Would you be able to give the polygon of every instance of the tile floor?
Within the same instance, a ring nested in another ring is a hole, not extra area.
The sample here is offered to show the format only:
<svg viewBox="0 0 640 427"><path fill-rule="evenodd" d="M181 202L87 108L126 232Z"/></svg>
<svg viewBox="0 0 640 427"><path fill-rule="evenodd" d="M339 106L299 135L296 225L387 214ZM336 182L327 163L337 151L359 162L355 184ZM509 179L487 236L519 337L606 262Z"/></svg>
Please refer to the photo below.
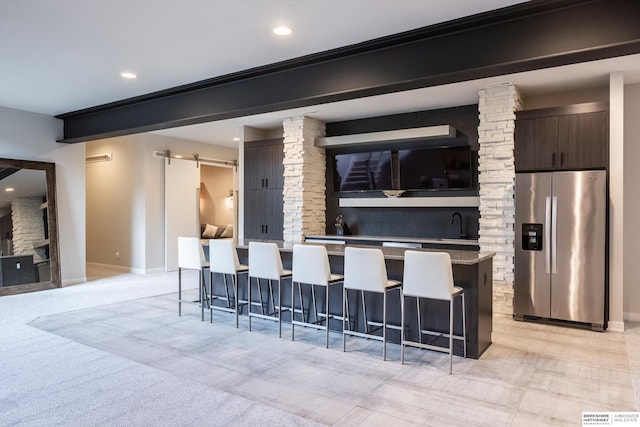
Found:
<svg viewBox="0 0 640 427"><path fill-rule="evenodd" d="M49 292L44 297L34 294L0 298L0 327L17 327L0 346L9 350L3 354L30 358L28 362L37 365L48 355L30 353L28 344L37 339L40 349L56 348L62 339L67 347L80 345L88 360L74 365L75 373L64 378L63 389L73 390L80 381L84 391L101 391L101 378L115 376L119 378L103 399L116 399L121 410L109 419L135 426L149 410L146 405L130 407L127 397L136 377L117 376L130 363L148 370L139 375L167 375L181 380L179 391L187 385L202 392L221 392L214 399L206 425L236 425L261 424L300 425L318 423L324 425L465 425L510 426L581 425L581 411L638 411L640 407L640 324L628 324L626 333L601 333L540 324L516 322L501 313L494 316L493 344L480 360L454 358L453 376L447 375L448 355L408 348L404 367L399 362L399 346L389 345L387 362L381 360L381 343L350 337L346 354L342 352L341 335L331 333L330 349L324 349L324 332L296 327L296 342L290 342L290 327L284 325L283 338L278 340L276 323L254 320L254 331L248 333L246 319L241 318L240 329L236 329L234 315L215 311L213 324L201 321L199 308L185 305L182 317L178 317L175 288L176 273L143 276L118 276ZM230 405L244 405L238 416L216 419L216 410ZM15 425L30 425L29 408L25 408L12 418ZM156 399L161 392L181 397L162 382L149 398ZM174 404L164 408L166 421L178 411ZM25 400L39 388L22 387ZM68 414L57 406L49 409L63 418ZM95 378L90 377L102 360L105 364ZM0 387L0 406L8 393ZM20 340L20 327L31 339ZM73 406L76 402L72 399L63 403ZM90 416L84 425L92 425Z"/></svg>

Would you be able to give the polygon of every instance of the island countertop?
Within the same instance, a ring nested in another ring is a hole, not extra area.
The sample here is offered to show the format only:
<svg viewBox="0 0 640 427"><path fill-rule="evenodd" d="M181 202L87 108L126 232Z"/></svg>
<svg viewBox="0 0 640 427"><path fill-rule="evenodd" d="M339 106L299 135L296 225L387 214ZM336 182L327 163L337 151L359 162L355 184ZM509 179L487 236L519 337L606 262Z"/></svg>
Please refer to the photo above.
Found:
<svg viewBox="0 0 640 427"><path fill-rule="evenodd" d="M304 238L306 239L329 240L345 241L344 240L352 241L375 242L382 242L415 243L435 245L446 245L469 246L478 246L478 240L472 239L430 238L408 237L384 236L362 235L309 235Z"/></svg>
<svg viewBox="0 0 640 427"><path fill-rule="evenodd" d="M451 258L452 264L469 265L477 264L484 260L492 258L496 253L490 252L484 252L468 250L437 249L423 248L415 248L392 247L382 246L384 247L375 246L381 249L384 255L385 259L398 260L403 260L405 250L412 250L434 252L448 252ZM276 243L281 252L292 252L294 243L275 240L238 239L237 246L240 249L248 249L249 243L253 241L260 242L267 242ZM341 244L318 243L312 242L306 242L302 244L321 245L325 247L329 255L340 256L344 256L345 245ZM372 248L371 245L362 247ZM347 245L350 246L359 246L357 245Z"/></svg>

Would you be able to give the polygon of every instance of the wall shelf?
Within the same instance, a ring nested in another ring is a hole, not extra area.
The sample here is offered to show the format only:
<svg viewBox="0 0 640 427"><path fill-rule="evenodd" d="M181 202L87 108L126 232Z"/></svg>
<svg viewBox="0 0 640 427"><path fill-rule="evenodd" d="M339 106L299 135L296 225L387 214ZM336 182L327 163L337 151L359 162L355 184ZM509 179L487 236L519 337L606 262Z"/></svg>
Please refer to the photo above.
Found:
<svg viewBox="0 0 640 427"><path fill-rule="evenodd" d="M405 142L429 138L455 138L457 130L449 125L438 125L434 126L375 132L345 135L319 138L315 139L315 146L329 148L341 147L365 143L396 143Z"/></svg>
<svg viewBox="0 0 640 427"><path fill-rule="evenodd" d="M480 207L480 198L476 196L470 196L468 197L412 197L384 198L379 197L373 198L339 198L339 207L430 207Z"/></svg>

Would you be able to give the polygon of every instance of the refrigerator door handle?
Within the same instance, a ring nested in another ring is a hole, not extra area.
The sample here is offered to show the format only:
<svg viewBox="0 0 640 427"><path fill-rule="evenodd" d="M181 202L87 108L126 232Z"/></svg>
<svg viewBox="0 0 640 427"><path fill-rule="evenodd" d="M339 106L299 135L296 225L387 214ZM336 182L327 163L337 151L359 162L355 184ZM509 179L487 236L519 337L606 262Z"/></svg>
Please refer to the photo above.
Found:
<svg viewBox="0 0 640 427"><path fill-rule="evenodd" d="M557 274L557 208L558 201L557 200L557 196L552 196L552 207L551 234L551 265L553 274Z"/></svg>
<svg viewBox="0 0 640 427"><path fill-rule="evenodd" d="M544 236L544 241L543 245L544 249L545 267L545 272L550 274L551 252L551 248L550 243L551 237L551 226L550 228L551 220L551 197L547 196L545 200L545 213Z"/></svg>

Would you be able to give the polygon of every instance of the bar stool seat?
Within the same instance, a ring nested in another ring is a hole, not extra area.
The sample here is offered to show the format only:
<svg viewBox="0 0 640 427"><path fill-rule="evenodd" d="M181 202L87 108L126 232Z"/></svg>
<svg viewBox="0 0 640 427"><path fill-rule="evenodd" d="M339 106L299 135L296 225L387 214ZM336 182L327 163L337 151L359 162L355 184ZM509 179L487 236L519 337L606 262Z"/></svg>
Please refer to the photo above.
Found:
<svg viewBox="0 0 640 427"><path fill-rule="evenodd" d="M292 271L283 269L281 257L278 247L275 243L263 242L249 242L249 268L248 291L248 319L249 331L251 331L251 319L254 317L277 321L279 338L282 334L282 295L281 280L292 277ZM268 281L268 290L271 301L273 312L265 314L265 310L260 279ZM259 298L259 303L252 301L251 282L252 277L256 279L257 283ZM273 293L272 281L277 281L278 285L278 304L276 304ZM262 308L260 313L253 312L252 305L258 305Z"/></svg>
<svg viewBox="0 0 640 427"><path fill-rule="evenodd" d="M240 300L239 295L238 274L248 274L249 270L248 266L240 264L233 239L210 239L209 244L210 274L210 290L209 295L210 323L213 319L213 310L217 310L234 313L236 318L236 329L239 325L239 307L248 303L248 301ZM214 295L213 289L214 277L214 273L222 274L226 297ZM231 305L231 300L228 289L227 276L232 276L233 298L233 308ZM214 306L213 302L216 298L227 302L227 307Z"/></svg>
<svg viewBox="0 0 640 427"><path fill-rule="evenodd" d="M463 340L464 355L466 359L466 333L465 310L464 289L454 286L451 259L448 253L438 252L406 251L404 260L402 311L402 326L401 363L404 363L404 354L405 346L411 346L420 348L447 352L449 356L449 375L452 371L453 339ZM449 301L449 334L423 329L420 318L420 299L432 299ZM406 339L405 332L405 297L415 297L417 302L418 326L418 342ZM463 336L454 336L454 298L461 296L462 306L462 326ZM449 348L428 344L424 344L422 339L423 333L449 338Z"/></svg>
<svg viewBox="0 0 640 427"><path fill-rule="evenodd" d="M206 293L205 286L206 288L205 275L205 269L209 268L209 264L206 260L202 246L199 238L195 237L178 237L178 298L179 316L182 316L182 303L197 304L201 306L201 320L204 320L204 309L208 301L205 297ZM199 270L199 297L197 301L188 300L182 299L182 271L186 269L195 270Z"/></svg>
<svg viewBox="0 0 640 427"><path fill-rule="evenodd" d="M291 324L291 340L295 339L295 325L305 326L326 331L326 349L329 345L330 318L337 317L329 313L329 290L331 285L343 282L343 276L331 273L327 251L324 246L295 244L293 248L291 298L292 319ZM302 284L310 285L314 311L314 322L309 322L309 315L306 322L302 294ZM319 313L314 290L316 286L324 287L325 297L325 306L324 313ZM297 283L300 303L301 320L295 320L295 287Z"/></svg>
<svg viewBox="0 0 640 427"><path fill-rule="evenodd" d="M393 290L400 290L400 282L388 279L384 257L382 250L375 248L364 248L346 247L344 254L344 279L343 302L343 351L346 351L346 336L354 336L383 341L383 360L386 360L387 329L392 325L387 325L387 297L389 292ZM348 298L348 290L361 291L365 333L357 331L351 329ZM379 293L383 295L383 319L381 324L369 321L367 317L366 309L365 292ZM375 335L368 327L373 324L382 329L382 336Z"/></svg>

